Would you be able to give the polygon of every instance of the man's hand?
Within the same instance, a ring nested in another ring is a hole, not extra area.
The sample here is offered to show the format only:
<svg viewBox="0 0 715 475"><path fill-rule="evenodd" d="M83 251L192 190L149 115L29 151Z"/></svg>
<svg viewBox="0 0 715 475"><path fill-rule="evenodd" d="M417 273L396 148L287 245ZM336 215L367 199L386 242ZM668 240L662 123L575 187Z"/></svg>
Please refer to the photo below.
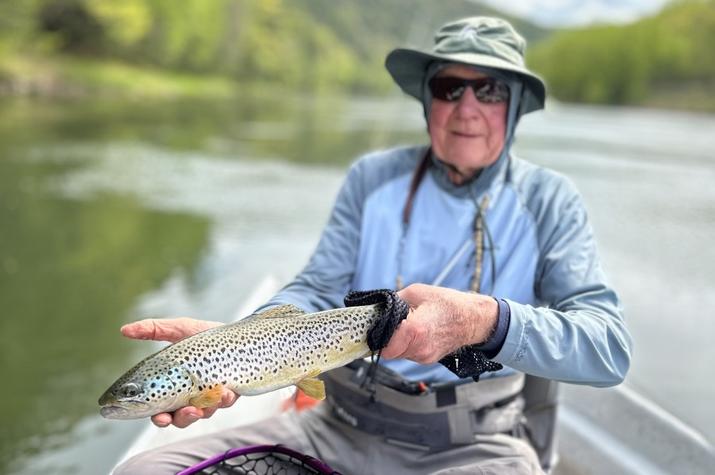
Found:
<svg viewBox="0 0 715 475"><path fill-rule="evenodd" d="M135 339L166 341L174 343L184 338L205 330L223 325L219 322L198 320L184 317L173 319L147 319L131 323L123 326L120 331L124 336ZM224 389L221 402L215 407L201 409L191 406L181 408L172 413L162 413L152 416L152 422L159 427L165 427L172 424L180 428L184 428L202 418L211 417L218 408L230 407L237 400L238 396L228 389Z"/></svg>
<svg viewBox="0 0 715 475"><path fill-rule="evenodd" d="M496 326L498 314L498 305L495 299L489 296L422 284L413 284L398 292L398 295L410 305L410 312L407 318L401 322L387 346L381 351L384 358L406 358L422 364L430 364L438 361L446 355L464 346L484 342Z"/></svg>

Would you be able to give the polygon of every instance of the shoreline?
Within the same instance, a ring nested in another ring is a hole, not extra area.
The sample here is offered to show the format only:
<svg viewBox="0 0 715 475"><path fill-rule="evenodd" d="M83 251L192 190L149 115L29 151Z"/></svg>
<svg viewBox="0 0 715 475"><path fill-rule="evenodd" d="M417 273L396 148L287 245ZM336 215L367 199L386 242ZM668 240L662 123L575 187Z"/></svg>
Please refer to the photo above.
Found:
<svg viewBox="0 0 715 475"><path fill-rule="evenodd" d="M235 98L242 90L254 88L252 84L242 83L230 77L211 74L202 74L173 71L112 60L70 57L6 56L0 58L0 99L21 98L48 100L78 100L111 98L132 100L155 99L208 99ZM711 94L706 86L678 91L668 90L655 94L637 103L621 103L617 104L584 102L573 103L579 105L626 107L691 112L715 113L715 95ZM361 91L370 95L385 96L385 91ZM281 84L280 88L291 88L291 85ZM332 90L325 92L338 93L342 91Z"/></svg>

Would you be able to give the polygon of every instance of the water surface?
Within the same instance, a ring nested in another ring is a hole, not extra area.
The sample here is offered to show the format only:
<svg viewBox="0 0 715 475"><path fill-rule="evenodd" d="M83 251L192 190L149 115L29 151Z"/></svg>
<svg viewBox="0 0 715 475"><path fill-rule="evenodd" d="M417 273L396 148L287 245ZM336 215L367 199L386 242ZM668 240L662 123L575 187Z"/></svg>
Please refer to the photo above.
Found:
<svg viewBox="0 0 715 475"><path fill-rule="evenodd" d="M114 378L149 350L146 343L123 340L117 332L122 323L147 316L188 315L217 320L232 319L241 302L268 271L287 281L303 265L324 223L346 166L360 153L380 147L425 141L420 107L404 99L280 97L269 96L232 102L84 103L47 103L8 101L0 104L0 293L4 311L0 326L0 365L13 390L2 392L6 413L0 438L0 473L105 473L142 426L141 422L109 422L98 417L96 399ZM710 342L715 331L714 250L709 243L715 232L715 164L711 155L714 116L626 109L550 106L548 112L531 115L520 126L516 150L520 156L568 174L582 191L598 237L606 271L623 297L628 322L635 338L634 362L627 383L713 439L715 387L707 380L715 354Z"/></svg>

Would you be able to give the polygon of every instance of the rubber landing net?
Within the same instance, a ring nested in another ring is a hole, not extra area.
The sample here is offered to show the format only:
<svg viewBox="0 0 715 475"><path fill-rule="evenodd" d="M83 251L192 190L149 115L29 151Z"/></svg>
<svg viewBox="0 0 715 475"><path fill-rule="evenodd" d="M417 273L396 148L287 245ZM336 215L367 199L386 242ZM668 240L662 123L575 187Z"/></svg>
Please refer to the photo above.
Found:
<svg viewBox="0 0 715 475"><path fill-rule="evenodd" d="M177 475L305 475L320 474L341 475L324 463L312 457L280 445L257 445L233 449L208 459L182 471Z"/></svg>

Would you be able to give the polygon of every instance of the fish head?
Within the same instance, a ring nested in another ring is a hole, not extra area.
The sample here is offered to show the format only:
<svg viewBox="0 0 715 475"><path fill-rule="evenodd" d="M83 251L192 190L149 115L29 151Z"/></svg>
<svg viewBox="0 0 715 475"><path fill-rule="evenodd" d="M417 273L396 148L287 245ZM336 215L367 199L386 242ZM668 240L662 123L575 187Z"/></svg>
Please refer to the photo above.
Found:
<svg viewBox="0 0 715 475"><path fill-rule="evenodd" d="M100 413L103 417L110 419L133 419L149 417L162 412L171 412L188 404L192 385L192 376L180 362L145 360L127 372L108 388L99 399Z"/></svg>

